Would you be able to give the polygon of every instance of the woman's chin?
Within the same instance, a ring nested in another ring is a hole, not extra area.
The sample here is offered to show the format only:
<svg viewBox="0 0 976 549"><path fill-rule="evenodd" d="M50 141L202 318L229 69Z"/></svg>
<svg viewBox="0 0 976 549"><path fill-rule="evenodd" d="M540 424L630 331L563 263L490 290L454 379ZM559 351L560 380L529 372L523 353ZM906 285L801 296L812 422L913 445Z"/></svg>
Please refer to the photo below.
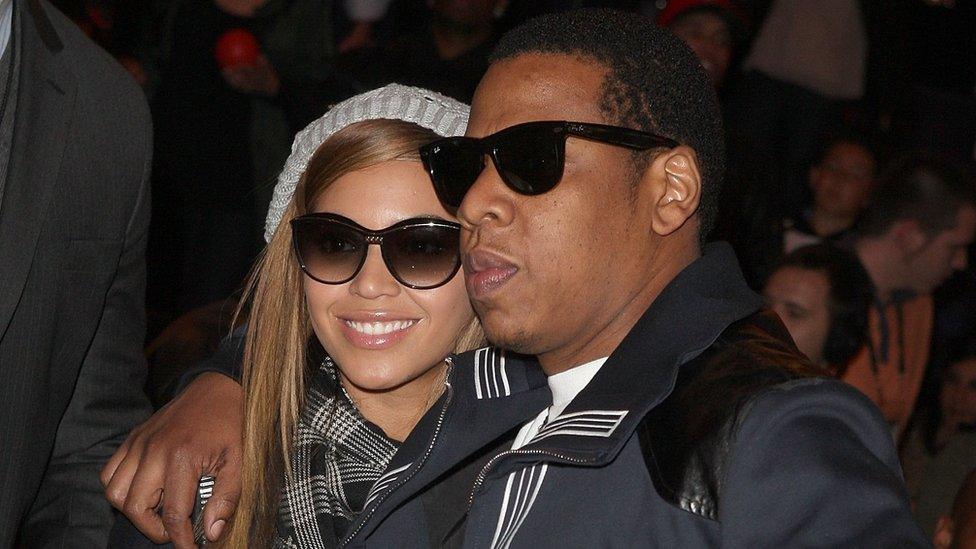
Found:
<svg viewBox="0 0 976 549"><path fill-rule="evenodd" d="M342 362L338 362L342 371L343 382L348 390L353 387L357 392L373 394L380 394L394 392L419 382L418 389L422 386L426 389L440 370L436 368L437 364L432 364L426 367L418 365L407 365L403 363L403 356L393 357L393 362L381 361L370 362L362 361L347 363L357 365L353 368L344 367ZM408 393L413 391L408 389Z"/></svg>
<svg viewBox="0 0 976 549"><path fill-rule="evenodd" d="M371 393L382 393L396 390L408 384L419 377L423 377L423 373L419 374L402 371L402 357L396 357L401 359L399 364L382 361L371 362L367 361L359 361L345 364L355 364L355 368L349 368L340 363L342 370L342 376L347 387L351 385L359 391Z"/></svg>
<svg viewBox="0 0 976 549"><path fill-rule="evenodd" d="M379 378L369 377L365 379L354 377L345 377L344 382L354 387L359 391L369 393L383 393L395 390L407 382L405 379L389 378Z"/></svg>

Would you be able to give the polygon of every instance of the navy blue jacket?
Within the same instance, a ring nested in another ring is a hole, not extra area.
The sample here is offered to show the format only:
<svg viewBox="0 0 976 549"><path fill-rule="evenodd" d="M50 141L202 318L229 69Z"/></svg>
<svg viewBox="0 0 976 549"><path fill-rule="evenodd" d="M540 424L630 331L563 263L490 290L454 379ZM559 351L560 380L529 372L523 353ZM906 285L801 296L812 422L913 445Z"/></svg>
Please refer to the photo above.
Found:
<svg viewBox="0 0 976 549"><path fill-rule="evenodd" d="M378 495L352 531L349 547L423 546L508 547L919 547L929 546L911 515L898 461L888 429L874 405L859 392L838 381L801 374L806 363L776 319L772 327L760 299L746 287L730 249L714 244L666 288L590 383L559 417L551 420L529 444L508 452L516 431L551 402L537 365L490 349L456 357L450 390L412 433L377 487ZM657 428L668 419L653 414L672 402L682 374L697 368L698 385L684 383L681 395L694 394L670 443L666 432L655 441L642 441L641 432ZM753 365L756 372L787 372L766 384L742 383L756 378L747 370L708 376L730 363ZM701 418L724 418L700 429L714 434L695 438L685 432ZM666 468L670 454L683 456L679 474ZM716 404L734 403L726 415L714 414ZM688 471L702 472L711 480L696 483ZM728 399L747 385L746 398ZM721 442L705 452L697 448ZM719 383L700 382L703 376Z"/></svg>
<svg viewBox="0 0 976 549"><path fill-rule="evenodd" d="M367 507L338 546L355 547L716 547L928 547L911 515L895 449L882 416L867 398L841 382L809 375L810 368L777 319L746 286L730 248L713 244L663 291L594 378L561 415L553 419L526 446L509 452L516 431L552 402L544 375L533 360L487 348L455 357L447 391L417 425L374 488Z"/></svg>

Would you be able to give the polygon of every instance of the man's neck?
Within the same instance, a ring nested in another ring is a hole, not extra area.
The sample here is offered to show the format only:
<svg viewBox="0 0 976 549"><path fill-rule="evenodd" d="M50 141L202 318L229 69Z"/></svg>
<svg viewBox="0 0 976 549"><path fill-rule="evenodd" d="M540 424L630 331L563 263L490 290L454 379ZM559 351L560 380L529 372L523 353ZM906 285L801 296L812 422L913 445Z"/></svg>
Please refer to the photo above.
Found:
<svg viewBox="0 0 976 549"><path fill-rule="evenodd" d="M647 277L643 278L646 282L631 293L617 310L607 315L569 345L538 355L539 363L546 375L553 375L610 355L621 343L660 294L679 273L701 256L700 250L696 247L690 247L661 249L655 255Z"/></svg>
<svg viewBox="0 0 976 549"><path fill-rule="evenodd" d="M861 237L854 243L854 251L869 277L874 287L877 298L882 302L888 301L894 291L901 289L898 273L899 268L895 263L900 254L882 238L869 238Z"/></svg>
<svg viewBox="0 0 976 549"><path fill-rule="evenodd" d="M487 41L491 36L493 29L489 26L468 29L446 23L435 19L431 24L431 29L439 57L444 60L451 60L459 57Z"/></svg>

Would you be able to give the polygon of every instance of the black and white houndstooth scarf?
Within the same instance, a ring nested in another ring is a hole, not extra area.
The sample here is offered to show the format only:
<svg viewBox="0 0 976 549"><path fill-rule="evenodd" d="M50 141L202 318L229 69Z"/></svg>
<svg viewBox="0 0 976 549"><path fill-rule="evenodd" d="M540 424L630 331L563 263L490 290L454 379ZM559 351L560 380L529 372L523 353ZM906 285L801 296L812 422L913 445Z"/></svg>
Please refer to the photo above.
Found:
<svg viewBox="0 0 976 549"><path fill-rule="evenodd" d="M389 438L376 426L366 421L341 387L334 362L327 357L311 377L306 400L300 412L292 453L292 476L285 481L279 500L275 548L325 549L336 544L325 540L342 539L351 523L364 506L367 495L398 449L399 443Z"/></svg>

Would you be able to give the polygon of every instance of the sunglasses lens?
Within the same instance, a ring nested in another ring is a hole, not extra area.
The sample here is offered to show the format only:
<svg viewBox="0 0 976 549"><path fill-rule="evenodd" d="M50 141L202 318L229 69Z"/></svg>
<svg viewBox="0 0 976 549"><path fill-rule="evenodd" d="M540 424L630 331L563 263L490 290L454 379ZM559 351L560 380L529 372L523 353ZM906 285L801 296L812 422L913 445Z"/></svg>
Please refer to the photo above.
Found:
<svg viewBox="0 0 976 549"><path fill-rule="evenodd" d="M465 195L484 168L484 157L479 143L471 138L456 137L439 140L423 147L421 152L423 161L430 175L439 199L444 204L453 208L459 207Z"/></svg>
<svg viewBox="0 0 976 549"><path fill-rule="evenodd" d="M383 243L383 256L393 275L405 285L420 289L440 286L452 278L460 266L459 239L460 230L456 227L434 226L413 226L385 235Z"/></svg>
<svg viewBox="0 0 976 549"><path fill-rule="evenodd" d="M509 132L498 138L494 152L496 163L500 174L507 184L522 194L535 195L550 191L562 178L565 138L555 133L551 127L543 126L536 127L526 126Z"/></svg>
<svg viewBox="0 0 976 549"><path fill-rule="evenodd" d="M366 245L364 237L353 229L335 221L319 219L297 219L293 226L295 233L295 247L305 271L309 276L323 283L336 284L345 282L353 278L360 267L366 254Z"/></svg>

